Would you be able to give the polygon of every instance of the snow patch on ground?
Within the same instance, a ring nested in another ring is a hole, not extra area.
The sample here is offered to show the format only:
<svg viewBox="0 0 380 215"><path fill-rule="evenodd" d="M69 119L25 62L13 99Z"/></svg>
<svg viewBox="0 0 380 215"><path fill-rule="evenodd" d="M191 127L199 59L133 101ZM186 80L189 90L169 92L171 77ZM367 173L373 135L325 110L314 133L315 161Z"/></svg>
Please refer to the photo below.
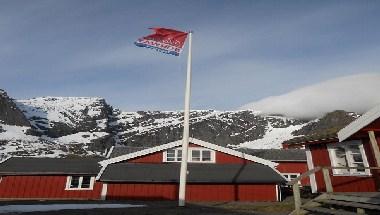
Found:
<svg viewBox="0 0 380 215"><path fill-rule="evenodd" d="M106 136L109 135L107 132L79 132L77 133L65 136L60 137L59 136L58 141L63 144L84 143L91 143L92 140L98 139Z"/></svg>
<svg viewBox="0 0 380 215"><path fill-rule="evenodd" d="M4 131L0 133L0 140L10 141L15 140L20 140L37 141L38 139L38 137L33 136L25 134L25 132L31 127L20 126L8 125L4 124L0 124L0 125Z"/></svg>
<svg viewBox="0 0 380 215"><path fill-rule="evenodd" d="M58 122L67 124L73 126L75 125L83 119L83 116L95 117L101 114L102 105L100 105L103 100L102 98L82 97L41 97L37 98L23 100L17 100L16 104L18 107L33 124L33 119L39 119L38 124L44 124L49 128L49 121L54 122Z"/></svg>
<svg viewBox="0 0 380 215"><path fill-rule="evenodd" d="M282 142L293 138L297 136L292 135L292 132L300 129L307 124L294 125L284 128L274 128L268 121L268 128L263 138L252 141L249 141L239 144L238 147L242 147L254 149L278 149L282 148Z"/></svg>
<svg viewBox="0 0 380 215"><path fill-rule="evenodd" d="M10 205L0 206L0 213L15 213L36 212L50 211L69 210L91 209L104 208L122 208L141 207L145 207L145 205L120 204L52 204L48 205L44 204L39 204L41 205L35 204L37 205Z"/></svg>
<svg viewBox="0 0 380 215"><path fill-rule="evenodd" d="M0 142L3 142L0 146L0 159L10 156L32 156L55 157L59 157L64 156L68 154L67 149L68 146L74 144L82 144L88 155L94 155L98 154L90 150L87 150L89 145L92 141L110 135L106 132L80 132L73 134L56 138L52 138L45 136L38 137L26 134L26 131L31 128L29 127L0 124L0 126L4 132L0 132Z"/></svg>

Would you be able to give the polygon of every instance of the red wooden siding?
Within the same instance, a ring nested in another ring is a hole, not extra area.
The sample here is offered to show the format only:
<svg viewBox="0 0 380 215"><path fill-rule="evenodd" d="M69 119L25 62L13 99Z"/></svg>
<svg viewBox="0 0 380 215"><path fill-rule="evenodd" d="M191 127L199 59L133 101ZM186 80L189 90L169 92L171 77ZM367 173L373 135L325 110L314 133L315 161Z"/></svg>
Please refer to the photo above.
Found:
<svg viewBox="0 0 380 215"><path fill-rule="evenodd" d="M242 184L238 185L224 184L187 184L186 197L187 201L276 201L276 185L270 184ZM176 200L178 197L178 184L140 184L142 183L130 184L125 183L123 184L114 183L108 184L107 199L110 200Z"/></svg>
<svg viewBox="0 0 380 215"><path fill-rule="evenodd" d="M142 163L162 163L163 161L163 151L159 151L161 152L157 152L143 156L138 157L127 161L127 162Z"/></svg>
<svg viewBox="0 0 380 215"><path fill-rule="evenodd" d="M331 170L330 173L333 188L335 192L373 192L377 191L374 178L371 176L333 176ZM310 145L310 148L312 155L314 166L331 166L331 164L326 144L321 144L317 145ZM323 192L326 190L323 178L323 173L320 171L315 174L318 191ZM363 142L369 164L370 166L374 166L372 154L368 143Z"/></svg>
<svg viewBox="0 0 380 215"><path fill-rule="evenodd" d="M278 162L277 161L278 165L276 168L279 172L284 173L297 173L301 174L307 171L308 171L308 169L306 161L304 162ZM304 178L301 182L302 185L309 185L310 183L308 178Z"/></svg>
<svg viewBox="0 0 380 215"><path fill-rule="evenodd" d="M11 199L43 199L47 198L52 199L100 199L100 195L102 187L102 182L95 182L93 190L65 190L67 176L3 176L0 185L0 198Z"/></svg>
<svg viewBox="0 0 380 215"><path fill-rule="evenodd" d="M215 158L217 164L225 164L229 163L242 164L250 163L253 162L242 158L241 158L227 154L220 152L216 151Z"/></svg>

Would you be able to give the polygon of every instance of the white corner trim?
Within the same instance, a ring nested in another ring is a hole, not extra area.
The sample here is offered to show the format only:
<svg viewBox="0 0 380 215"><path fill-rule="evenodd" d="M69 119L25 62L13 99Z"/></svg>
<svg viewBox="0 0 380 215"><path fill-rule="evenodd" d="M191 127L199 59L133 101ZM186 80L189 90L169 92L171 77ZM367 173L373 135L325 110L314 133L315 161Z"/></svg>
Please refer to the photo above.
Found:
<svg viewBox="0 0 380 215"><path fill-rule="evenodd" d="M106 158L109 158L114 149L115 146L111 146L111 147L108 152L106 156Z"/></svg>
<svg viewBox="0 0 380 215"><path fill-rule="evenodd" d="M107 195L108 185L107 183L103 183L101 193L101 200L106 200Z"/></svg>
<svg viewBox="0 0 380 215"><path fill-rule="evenodd" d="M307 156L307 162L308 170L310 170L314 169L314 165L313 161L312 154L309 147L307 145L305 148L306 158ZM317 191L317 185L316 180L315 173L312 173L309 177L310 184L312 193L316 193Z"/></svg>
<svg viewBox="0 0 380 215"><path fill-rule="evenodd" d="M361 129L369 124L375 120L380 117L380 105L378 105L367 112L360 117L358 118L342 129L337 133L339 141L341 142L345 140L357 132Z"/></svg>

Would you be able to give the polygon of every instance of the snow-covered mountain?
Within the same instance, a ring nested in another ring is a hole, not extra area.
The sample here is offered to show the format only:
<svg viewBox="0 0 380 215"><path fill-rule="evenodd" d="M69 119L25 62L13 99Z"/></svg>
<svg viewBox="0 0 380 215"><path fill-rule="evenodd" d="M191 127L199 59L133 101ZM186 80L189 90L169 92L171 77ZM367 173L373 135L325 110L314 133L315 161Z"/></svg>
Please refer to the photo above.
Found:
<svg viewBox="0 0 380 215"><path fill-rule="evenodd" d="M0 91L0 157L12 156L48 156L52 157L67 156L102 156L109 147L116 145L155 146L180 139L182 135L183 112L177 111L151 111L125 112L112 108L103 98L73 97L45 97L22 100L14 100L8 97L4 91ZM330 113L328 120L324 119L308 121L278 116L265 116L256 111L249 110L233 111L198 110L191 112L191 136L210 142L228 147L271 148L281 148L281 142L317 131L322 133L325 125L318 122L329 122L333 123L344 121L344 123L352 121L357 115L343 111Z"/></svg>

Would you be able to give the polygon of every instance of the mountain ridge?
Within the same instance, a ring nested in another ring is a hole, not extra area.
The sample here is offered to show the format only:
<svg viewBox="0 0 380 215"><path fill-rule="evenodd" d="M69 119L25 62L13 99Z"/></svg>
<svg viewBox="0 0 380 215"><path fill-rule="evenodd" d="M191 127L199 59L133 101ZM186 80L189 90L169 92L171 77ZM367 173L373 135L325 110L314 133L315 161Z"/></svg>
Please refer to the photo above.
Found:
<svg viewBox="0 0 380 215"><path fill-rule="evenodd" d="M181 139L182 135L183 111L147 111L125 112L114 108L102 98L84 97L40 97L31 99L15 100L6 96L5 90L0 95L0 108L27 120L18 125L13 125L8 121L0 120L0 157L13 156L45 156L56 157L79 156L104 156L105 152L113 145L117 145L151 147ZM310 133L310 127L314 128L318 127L318 120L303 120L281 116L262 115L259 111L249 110L227 111L205 110L193 110L190 115L191 127L190 136L226 147L235 148L243 147L254 148L281 148L281 142ZM333 114L327 117L334 119L331 123L351 121L359 115L342 111L339 115ZM5 105L10 103L15 105Z"/></svg>

